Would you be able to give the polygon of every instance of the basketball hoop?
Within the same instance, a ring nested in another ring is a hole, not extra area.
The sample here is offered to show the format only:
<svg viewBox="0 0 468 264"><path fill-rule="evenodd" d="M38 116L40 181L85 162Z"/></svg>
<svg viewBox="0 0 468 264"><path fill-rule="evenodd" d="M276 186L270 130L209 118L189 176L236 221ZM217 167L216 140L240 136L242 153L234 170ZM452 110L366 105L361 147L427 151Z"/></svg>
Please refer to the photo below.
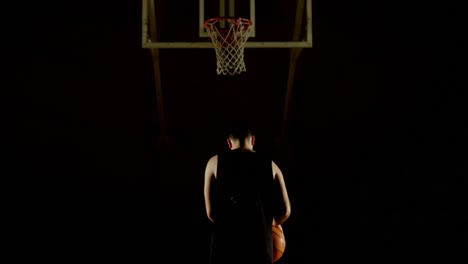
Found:
<svg viewBox="0 0 468 264"><path fill-rule="evenodd" d="M216 18L212 18L205 21L204 25L215 47L217 62L217 74L229 75L239 74L246 71L244 59L244 47L246 42L250 35L252 23L251 19L239 18L218 17ZM223 26L227 24L225 28Z"/></svg>

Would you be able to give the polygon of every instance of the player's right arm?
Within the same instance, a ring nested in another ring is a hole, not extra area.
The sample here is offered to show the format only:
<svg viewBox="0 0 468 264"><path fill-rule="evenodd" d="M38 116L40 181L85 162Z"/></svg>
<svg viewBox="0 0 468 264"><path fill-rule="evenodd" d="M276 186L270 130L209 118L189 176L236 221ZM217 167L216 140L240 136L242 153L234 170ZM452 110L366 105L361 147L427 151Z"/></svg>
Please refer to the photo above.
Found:
<svg viewBox="0 0 468 264"><path fill-rule="evenodd" d="M291 206L286 186L283 174L279 167L277 165L273 160L272 162L273 176L273 180L276 181L279 185L282 199L281 200L283 203L284 212L277 218L275 218L273 224L276 225L282 225L289 217L291 213Z"/></svg>

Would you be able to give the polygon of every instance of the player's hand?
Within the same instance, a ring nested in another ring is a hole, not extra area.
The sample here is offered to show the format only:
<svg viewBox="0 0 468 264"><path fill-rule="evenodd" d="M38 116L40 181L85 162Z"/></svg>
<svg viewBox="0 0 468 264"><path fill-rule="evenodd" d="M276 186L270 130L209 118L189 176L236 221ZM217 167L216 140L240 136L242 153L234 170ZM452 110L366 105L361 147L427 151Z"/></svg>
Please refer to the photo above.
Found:
<svg viewBox="0 0 468 264"><path fill-rule="evenodd" d="M282 231L283 231L283 230L282 226L275 221L275 219L273 219L273 221L272 225L278 228Z"/></svg>

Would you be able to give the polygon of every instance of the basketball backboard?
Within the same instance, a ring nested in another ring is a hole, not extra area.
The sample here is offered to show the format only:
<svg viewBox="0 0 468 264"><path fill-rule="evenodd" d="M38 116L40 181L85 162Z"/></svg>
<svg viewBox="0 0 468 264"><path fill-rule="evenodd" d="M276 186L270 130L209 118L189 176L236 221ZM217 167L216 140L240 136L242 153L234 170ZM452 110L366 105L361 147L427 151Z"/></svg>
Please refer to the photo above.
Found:
<svg viewBox="0 0 468 264"><path fill-rule="evenodd" d="M215 17L242 17L252 21L252 27L249 40L245 43L245 48L312 48L312 0L283 1L249 0L208 0L190 1L172 1L142 0L142 47L151 49L164 48L210 48L214 47L204 26L205 20Z"/></svg>

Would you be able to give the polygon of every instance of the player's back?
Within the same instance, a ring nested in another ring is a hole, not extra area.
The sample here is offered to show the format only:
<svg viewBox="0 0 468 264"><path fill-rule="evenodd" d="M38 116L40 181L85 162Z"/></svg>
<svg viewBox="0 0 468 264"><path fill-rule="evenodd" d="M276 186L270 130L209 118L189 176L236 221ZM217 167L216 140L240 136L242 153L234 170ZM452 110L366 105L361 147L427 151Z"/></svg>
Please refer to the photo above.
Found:
<svg viewBox="0 0 468 264"><path fill-rule="evenodd" d="M245 263L271 263L272 253L272 241L271 234L272 212L271 207L273 187L272 162L270 156L255 152L243 152L239 150L232 150L218 154L218 159L214 207L215 213L215 234L213 242L213 249L218 263L241 261Z"/></svg>

